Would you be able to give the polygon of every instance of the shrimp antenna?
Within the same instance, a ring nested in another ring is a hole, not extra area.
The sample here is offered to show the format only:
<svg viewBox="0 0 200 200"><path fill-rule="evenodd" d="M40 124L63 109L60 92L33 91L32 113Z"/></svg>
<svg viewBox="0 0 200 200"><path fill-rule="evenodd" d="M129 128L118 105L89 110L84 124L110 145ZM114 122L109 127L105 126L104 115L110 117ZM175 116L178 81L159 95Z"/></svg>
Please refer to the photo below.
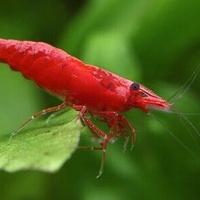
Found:
<svg viewBox="0 0 200 200"><path fill-rule="evenodd" d="M177 115L180 121L185 128L188 128L187 129L188 131L188 132L196 145L197 146L199 147L199 144L195 138L192 132L190 131L193 130L195 134L199 137L200 137L200 133L193 123L185 116L185 114L180 112L176 110L177 111L173 113L173 112L170 113ZM189 127L187 127L186 127L186 123L187 124ZM188 129L190 126L191 129Z"/></svg>
<svg viewBox="0 0 200 200"><path fill-rule="evenodd" d="M200 132L199 131L191 121L186 117L184 113L179 112L176 110L175 114L177 115L183 120L193 129L196 134L196 135L200 137Z"/></svg>
<svg viewBox="0 0 200 200"><path fill-rule="evenodd" d="M180 140L170 129L166 127L162 121L156 117L153 113L149 113L150 115L154 117L154 119L156 119L162 127L163 127L167 130L168 134L174 138L177 143L183 147L183 149L185 149L193 158L197 158L196 157L192 151L187 145L183 143L184 142Z"/></svg>
<svg viewBox="0 0 200 200"><path fill-rule="evenodd" d="M171 114L175 114L179 115L179 114L183 115L192 116L199 116L200 114L199 112L185 112L171 111L167 111L167 113Z"/></svg>
<svg viewBox="0 0 200 200"><path fill-rule="evenodd" d="M191 75L184 84L173 93L172 96L171 95L168 99L169 102L173 102L172 101L174 102L182 97L188 90L195 80L198 75L200 71L200 64L198 64L198 65Z"/></svg>

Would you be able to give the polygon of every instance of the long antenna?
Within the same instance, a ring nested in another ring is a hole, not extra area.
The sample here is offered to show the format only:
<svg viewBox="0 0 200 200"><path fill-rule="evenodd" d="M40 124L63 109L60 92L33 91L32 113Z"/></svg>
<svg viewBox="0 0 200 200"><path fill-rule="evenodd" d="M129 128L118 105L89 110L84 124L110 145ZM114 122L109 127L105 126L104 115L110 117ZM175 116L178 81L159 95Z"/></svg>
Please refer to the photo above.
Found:
<svg viewBox="0 0 200 200"><path fill-rule="evenodd" d="M195 80L198 75L200 71L200 64L198 64L198 65L195 69L191 75L182 86L175 91L168 99L169 102L172 102L172 100L175 101L181 98L188 90Z"/></svg>
<svg viewBox="0 0 200 200"><path fill-rule="evenodd" d="M196 157L190 148L179 139L170 129L165 126L164 125L162 121L156 117L153 113L148 113L155 118L160 124L160 125L166 129L169 135L173 137L177 143L183 147L189 154L192 154L190 155L194 158L196 158Z"/></svg>

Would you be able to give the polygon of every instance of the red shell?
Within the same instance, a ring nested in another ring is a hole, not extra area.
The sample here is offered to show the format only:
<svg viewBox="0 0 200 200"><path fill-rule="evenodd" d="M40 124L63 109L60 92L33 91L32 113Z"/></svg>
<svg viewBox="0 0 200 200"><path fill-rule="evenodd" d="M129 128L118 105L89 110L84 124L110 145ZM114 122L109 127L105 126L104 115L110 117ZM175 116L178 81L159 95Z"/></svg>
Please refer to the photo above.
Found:
<svg viewBox="0 0 200 200"><path fill-rule="evenodd" d="M8 40L0 39L0 60L9 64L12 69L19 71L26 77L36 82L41 87L64 100L70 105L82 105L87 106L88 110L92 112L107 111L122 112L134 107L141 107L145 110L148 103L147 98L134 94L130 90L131 81L116 75L103 69L98 68L98 67L86 64L80 60L70 55L64 51L42 42ZM156 102L161 101L163 108L169 107L166 101L157 96ZM156 97L153 92L143 87L142 92L147 92L152 96ZM134 95L134 99L129 97Z"/></svg>

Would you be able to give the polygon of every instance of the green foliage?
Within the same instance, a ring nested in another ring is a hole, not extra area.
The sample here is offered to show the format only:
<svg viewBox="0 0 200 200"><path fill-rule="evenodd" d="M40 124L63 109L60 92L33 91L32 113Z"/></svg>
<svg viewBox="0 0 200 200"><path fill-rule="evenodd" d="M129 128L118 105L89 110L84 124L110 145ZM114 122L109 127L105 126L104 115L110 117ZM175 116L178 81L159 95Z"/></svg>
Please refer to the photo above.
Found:
<svg viewBox="0 0 200 200"><path fill-rule="evenodd" d="M40 1L8 1L2 0L0 11L0 37L21 39L38 40L50 42L89 63L101 66L130 79L137 80L167 99L183 84L200 62L199 34L200 30L200 1L176 0L104 0L66 1L62 0ZM199 74L197 78L185 94L178 100L174 102L174 107L181 112L193 112L197 114L186 116L195 127L197 132L187 121L174 114L154 112L155 117L148 115L136 110L132 110L126 114L130 121L135 127L137 131L137 142L133 152L122 153L122 140L109 145L105 167L105 172L100 180L96 181L95 177L99 168L100 152L78 151L68 163L55 174L36 173L31 171L12 173L0 172L0 196L2 200L19 199L83 199L87 200L94 199L128 199L174 199L178 200L199 199L200 175L200 139L197 133L200 129L199 116L200 111L199 102ZM7 69L5 65L1 65L0 76L0 134L5 135L16 129L24 120L34 112L58 103L55 99L49 96L19 75ZM86 131L80 142L86 141L86 145L94 145L89 139L85 138L85 134L90 138L90 132ZM31 137L27 131L18 136L14 142L24 142L17 140L21 137ZM51 136L47 133L38 134L34 128L34 133L43 138ZM184 145L180 145L171 135L172 132ZM60 124L60 119L56 118L54 122ZM65 120L69 122L70 117L67 115ZM183 148L185 144L190 152ZM68 137L66 132L63 136Z"/></svg>
<svg viewBox="0 0 200 200"><path fill-rule="evenodd" d="M77 147L79 140L81 126L79 120L76 119L77 113L74 113L72 122L68 119L71 118L70 113L64 116L68 121L66 119L62 125L57 119L53 119L46 125L44 121L40 122L40 127L38 124L31 129L26 131L23 131L12 137L11 136L5 137L0 142L0 169L4 169L4 170L9 172L13 172L26 169L27 170L37 170L49 172L54 172L61 168L65 161L69 159L74 151ZM61 120L60 116L59 120ZM57 121L57 123L54 122Z"/></svg>

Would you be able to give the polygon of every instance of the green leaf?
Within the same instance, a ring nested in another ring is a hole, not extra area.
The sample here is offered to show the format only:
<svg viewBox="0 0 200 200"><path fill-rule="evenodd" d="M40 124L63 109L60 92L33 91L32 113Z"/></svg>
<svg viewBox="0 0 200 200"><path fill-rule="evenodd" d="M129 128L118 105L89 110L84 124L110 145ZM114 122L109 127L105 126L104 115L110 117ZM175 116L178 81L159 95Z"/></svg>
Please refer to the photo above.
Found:
<svg viewBox="0 0 200 200"><path fill-rule="evenodd" d="M5 137L0 140L0 169L10 172L14 172L20 170L28 169L33 170L37 170L49 172L53 172L58 170L63 165L66 160L68 160L77 147L79 140L80 135L81 125L80 121L76 119L77 113L73 111L70 111L65 113L58 117L51 119L49 123L39 122L34 123L34 128L29 128L28 130L21 132L12 138L8 137L9 136Z"/></svg>

